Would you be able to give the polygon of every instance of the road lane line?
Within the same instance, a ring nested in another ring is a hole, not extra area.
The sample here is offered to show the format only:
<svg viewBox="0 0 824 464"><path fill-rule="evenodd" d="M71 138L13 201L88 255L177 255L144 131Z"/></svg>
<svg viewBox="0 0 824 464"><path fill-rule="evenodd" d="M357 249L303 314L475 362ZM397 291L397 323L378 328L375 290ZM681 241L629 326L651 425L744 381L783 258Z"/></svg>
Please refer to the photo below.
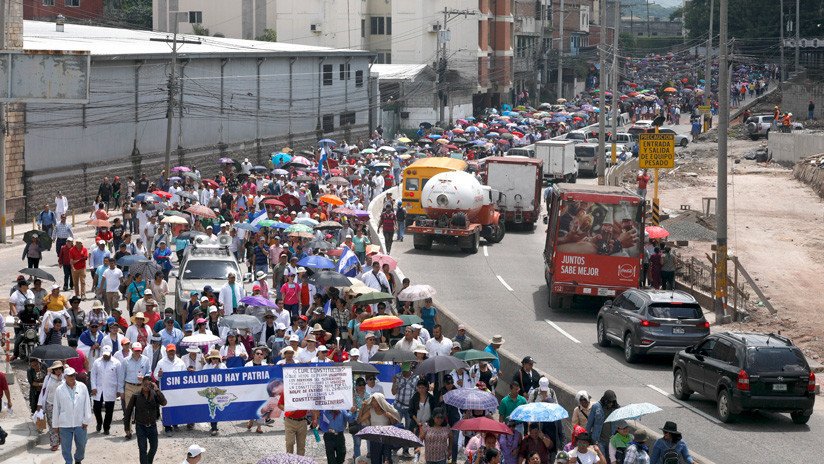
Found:
<svg viewBox="0 0 824 464"><path fill-rule="evenodd" d="M490 256L488 254L488 248L487 246L483 246L483 253L485 257L486 257Z"/></svg>
<svg viewBox="0 0 824 464"><path fill-rule="evenodd" d="M560 333L573 342L577 344L580 344L581 342L563 329L555 323L547 319L545 319L545 323L546 322Z"/></svg>
<svg viewBox="0 0 824 464"><path fill-rule="evenodd" d="M720 420L690 405L685 402L678 399L671 395L666 391L654 385L648 384L647 387L661 394L676 403L698 415L718 425L722 424Z"/></svg>
<svg viewBox="0 0 824 464"><path fill-rule="evenodd" d="M506 283L504 279L499 275L496 276L496 277L507 290L511 292L514 292L514 289Z"/></svg>

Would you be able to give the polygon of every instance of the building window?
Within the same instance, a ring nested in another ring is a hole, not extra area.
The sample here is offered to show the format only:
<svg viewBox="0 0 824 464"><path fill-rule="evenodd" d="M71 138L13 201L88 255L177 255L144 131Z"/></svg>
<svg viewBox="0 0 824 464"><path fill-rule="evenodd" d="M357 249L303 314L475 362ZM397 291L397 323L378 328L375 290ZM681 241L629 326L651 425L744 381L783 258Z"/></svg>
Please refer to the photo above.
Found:
<svg viewBox="0 0 824 464"><path fill-rule="evenodd" d="M53 6L55 5L54 0L42 0L42 5L45 6Z"/></svg>
<svg viewBox="0 0 824 464"><path fill-rule="evenodd" d="M370 17L370 35L385 35L385 17Z"/></svg>
<svg viewBox="0 0 824 464"><path fill-rule="evenodd" d="M386 35L391 35L392 33L392 18L390 17L386 17L385 21L386 25Z"/></svg>
<svg viewBox="0 0 824 464"><path fill-rule="evenodd" d="M325 114L322 118L322 129L324 133L334 132L334 114Z"/></svg>
<svg viewBox="0 0 824 464"><path fill-rule="evenodd" d="M361 37L364 38L365 38L366 34L366 23L365 19L361 19Z"/></svg>
<svg viewBox="0 0 824 464"><path fill-rule="evenodd" d="M65 6L70 7L80 7L80 0L65 0ZM54 1L52 0L52 6L54 3Z"/></svg>
<svg viewBox="0 0 824 464"><path fill-rule="evenodd" d="M356 122L356 112L346 112L340 114L340 125L341 127L350 125L354 125Z"/></svg>
<svg viewBox="0 0 824 464"><path fill-rule="evenodd" d="M189 23L194 24L202 24L203 22L202 15L202 11L190 11L188 12L189 18Z"/></svg>
<svg viewBox="0 0 824 464"><path fill-rule="evenodd" d="M350 64L340 64L339 67L339 79L342 80L350 80L351 78L351 69Z"/></svg>
<svg viewBox="0 0 824 464"><path fill-rule="evenodd" d="M333 66L331 65L323 65L323 85L326 86L331 86L333 83Z"/></svg>
<svg viewBox="0 0 824 464"><path fill-rule="evenodd" d="M356 87L362 87L363 85L363 72L362 70L358 70L355 74L355 83Z"/></svg>
<svg viewBox="0 0 824 464"><path fill-rule="evenodd" d="M376 54L377 55L375 63L378 64L391 64L391 53L385 52L381 52Z"/></svg>

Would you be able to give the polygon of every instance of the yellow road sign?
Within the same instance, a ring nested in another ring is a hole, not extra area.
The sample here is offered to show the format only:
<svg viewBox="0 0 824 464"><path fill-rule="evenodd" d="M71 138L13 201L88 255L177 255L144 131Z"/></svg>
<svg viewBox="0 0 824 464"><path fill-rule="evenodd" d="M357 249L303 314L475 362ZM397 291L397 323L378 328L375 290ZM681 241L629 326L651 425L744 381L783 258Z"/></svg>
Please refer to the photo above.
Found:
<svg viewBox="0 0 824 464"><path fill-rule="evenodd" d="M640 168L645 169L663 168L670 169L674 168L675 162L675 138L674 134L649 133L643 133L639 135L639 162Z"/></svg>
<svg viewBox="0 0 824 464"><path fill-rule="evenodd" d="M709 105L699 105L698 108L699 111L706 114L711 112L711 106Z"/></svg>

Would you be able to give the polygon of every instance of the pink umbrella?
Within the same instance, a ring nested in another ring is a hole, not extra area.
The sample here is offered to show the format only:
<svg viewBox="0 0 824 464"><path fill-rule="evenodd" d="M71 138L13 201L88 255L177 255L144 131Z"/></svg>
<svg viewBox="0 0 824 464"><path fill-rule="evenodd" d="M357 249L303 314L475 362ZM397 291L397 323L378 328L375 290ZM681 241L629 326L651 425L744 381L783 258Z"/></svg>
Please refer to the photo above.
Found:
<svg viewBox="0 0 824 464"><path fill-rule="evenodd" d="M397 266L397 261L389 255L381 254L376 254L372 256L372 262L379 262L383 267L383 264L387 264L391 270L395 270Z"/></svg>
<svg viewBox="0 0 824 464"><path fill-rule="evenodd" d="M662 227L658 226L646 226L645 230L647 234L650 239L661 239L665 238L669 236L669 232Z"/></svg>
<svg viewBox="0 0 824 464"><path fill-rule="evenodd" d="M307 158L300 156L298 156L293 158L290 162L292 164L299 164L307 166L311 166L312 164Z"/></svg>
<svg viewBox="0 0 824 464"><path fill-rule="evenodd" d="M176 166L171 169L172 172L189 172L192 170L188 167L184 166Z"/></svg>

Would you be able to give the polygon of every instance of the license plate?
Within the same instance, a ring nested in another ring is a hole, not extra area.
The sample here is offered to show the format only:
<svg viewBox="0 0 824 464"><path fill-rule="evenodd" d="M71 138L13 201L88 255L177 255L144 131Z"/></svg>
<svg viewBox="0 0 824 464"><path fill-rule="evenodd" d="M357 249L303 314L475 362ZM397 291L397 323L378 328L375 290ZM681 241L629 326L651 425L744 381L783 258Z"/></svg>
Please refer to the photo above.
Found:
<svg viewBox="0 0 824 464"><path fill-rule="evenodd" d="M611 289L599 288L597 292L599 296L613 296L615 295L615 291Z"/></svg>
<svg viewBox="0 0 824 464"><path fill-rule="evenodd" d="M675 334L685 334L685 329L683 328L676 327L672 329L672 333Z"/></svg>
<svg viewBox="0 0 824 464"><path fill-rule="evenodd" d="M437 234L444 234L444 230L442 229L434 229L434 233Z"/></svg>
<svg viewBox="0 0 824 464"><path fill-rule="evenodd" d="M787 384L782 384L778 383L772 385L773 391L787 391Z"/></svg>

